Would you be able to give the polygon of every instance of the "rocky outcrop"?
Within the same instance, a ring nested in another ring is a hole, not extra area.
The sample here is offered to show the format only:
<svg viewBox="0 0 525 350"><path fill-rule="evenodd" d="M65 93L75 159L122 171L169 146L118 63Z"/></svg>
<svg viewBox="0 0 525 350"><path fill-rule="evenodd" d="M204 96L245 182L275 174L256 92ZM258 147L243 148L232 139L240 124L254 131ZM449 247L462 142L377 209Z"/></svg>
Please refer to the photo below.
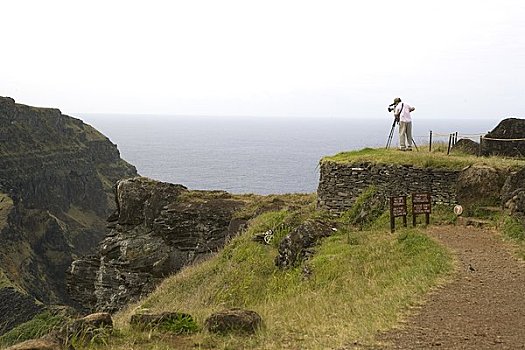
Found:
<svg viewBox="0 0 525 350"><path fill-rule="evenodd" d="M100 244L97 254L73 261L68 278L68 285L72 298L82 303L86 309L113 312L149 293L164 278L178 271L183 267L212 253L224 246L225 242L237 232L240 223L234 218L234 213L243 207L244 203L221 191L190 191L183 186L155 181L145 178L140 177L119 181L117 187L117 211L110 219L110 232Z"/></svg>
<svg viewBox="0 0 525 350"><path fill-rule="evenodd" d="M0 286L16 286L15 291L38 300L43 303L69 303L65 283L66 272L75 255L88 254L105 235L105 219L115 208L113 184L120 178L136 176L136 169L121 159L117 147L95 129L79 120L63 114L57 109L39 108L19 104L10 98L0 97L0 241ZM9 322L3 313L0 317L0 325Z"/></svg>
<svg viewBox="0 0 525 350"><path fill-rule="evenodd" d="M279 253L275 260L276 267L284 268L288 268L296 266L314 254L313 250L315 246L321 238L330 236L334 231L334 227L328 223L318 220L307 220L296 228L289 234L283 238L279 245Z"/></svg>
<svg viewBox="0 0 525 350"><path fill-rule="evenodd" d="M483 140L481 149L483 155L495 155L515 157L525 157L525 119L513 118L508 118L503 120L491 131L487 134Z"/></svg>
<svg viewBox="0 0 525 350"><path fill-rule="evenodd" d="M502 188L508 175L507 171L500 169L496 169L489 166L471 166L462 170L458 178L456 188L458 202L466 208L474 206L489 205L500 205L502 197L501 198Z"/></svg>
<svg viewBox="0 0 525 350"><path fill-rule="evenodd" d="M37 303L34 298L19 291L12 287L8 287L0 289L0 314L3 321L0 325L0 335L20 324L29 321L43 310L43 306Z"/></svg>
<svg viewBox="0 0 525 350"><path fill-rule="evenodd" d="M525 169L521 169L521 170L513 172L508 176L503 187L502 192L502 199L503 207L508 210L509 214L516 218L525 225Z"/></svg>

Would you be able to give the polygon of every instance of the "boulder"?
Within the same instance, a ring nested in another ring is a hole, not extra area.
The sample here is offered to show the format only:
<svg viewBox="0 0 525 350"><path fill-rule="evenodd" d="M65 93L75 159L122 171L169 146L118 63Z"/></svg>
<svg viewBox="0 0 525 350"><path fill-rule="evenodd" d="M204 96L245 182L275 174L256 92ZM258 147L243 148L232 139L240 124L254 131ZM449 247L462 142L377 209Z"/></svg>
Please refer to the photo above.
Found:
<svg viewBox="0 0 525 350"><path fill-rule="evenodd" d="M208 332L225 334L226 333L246 333L251 334L256 332L262 325L262 317L254 311L235 308L215 313L206 319L205 323L205 327Z"/></svg>
<svg viewBox="0 0 525 350"><path fill-rule="evenodd" d="M105 312L101 312L88 315L82 318L76 320L64 326L57 337L64 339L64 343L69 343L73 338L80 339L87 342L100 334L107 334L113 330L113 321L111 315Z"/></svg>
<svg viewBox="0 0 525 350"><path fill-rule="evenodd" d="M318 220L307 220L282 239L279 245L279 253L275 261L276 266L283 268L295 266L299 264L313 254L313 248L321 238L329 236L334 232L332 225Z"/></svg>

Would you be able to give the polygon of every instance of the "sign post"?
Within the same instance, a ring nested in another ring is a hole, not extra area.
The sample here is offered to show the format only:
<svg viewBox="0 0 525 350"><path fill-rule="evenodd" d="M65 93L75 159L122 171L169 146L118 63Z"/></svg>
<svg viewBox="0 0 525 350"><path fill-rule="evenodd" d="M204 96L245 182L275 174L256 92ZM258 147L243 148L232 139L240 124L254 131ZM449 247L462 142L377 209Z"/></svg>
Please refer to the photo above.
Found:
<svg viewBox="0 0 525 350"><path fill-rule="evenodd" d="M395 217L403 217L403 223L406 228L407 226L407 207L406 196L398 196L396 197L390 197L390 220L391 232L395 232Z"/></svg>
<svg viewBox="0 0 525 350"><path fill-rule="evenodd" d="M413 226L416 227L416 216L420 214L425 214L425 219L426 225L430 225L431 202L431 193L413 193L412 196L412 206Z"/></svg>

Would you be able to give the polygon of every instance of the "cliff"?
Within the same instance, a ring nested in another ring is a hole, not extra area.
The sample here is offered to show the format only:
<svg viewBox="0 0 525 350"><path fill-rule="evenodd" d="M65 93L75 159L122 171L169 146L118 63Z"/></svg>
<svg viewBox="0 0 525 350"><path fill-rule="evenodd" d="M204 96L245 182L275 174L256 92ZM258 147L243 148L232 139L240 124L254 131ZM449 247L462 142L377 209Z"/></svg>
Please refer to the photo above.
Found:
<svg viewBox="0 0 525 350"><path fill-rule="evenodd" d="M9 297L1 308L0 325L10 325L16 322L21 311L9 306L22 301L25 306L33 299L34 304L70 303L65 286L66 271L75 256L89 253L104 236L106 218L115 208L113 184L120 178L136 176L136 169L121 159L117 148L110 140L90 126L77 119L62 114L58 109L39 108L18 104L12 98L0 97L0 241L0 293ZM0 334L7 330L5 326L0 326ZM32 316L30 311L24 318Z"/></svg>
<svg viewBox="0 0 525 350"><path fill-rule="evenodd" d="M223 191L190 191L183 186L160 182L138 177L119 181L117 187L117 202L118 210L109 220L110 232L100 244L97 253L74 261L71 266L68 278L68 286L72 297L84 306L86 310L108 311L112 312L149 293L165 278L191 263L219 250L229 238L236 234L246 220L235 215L245 206L246 202Z"/></svg>

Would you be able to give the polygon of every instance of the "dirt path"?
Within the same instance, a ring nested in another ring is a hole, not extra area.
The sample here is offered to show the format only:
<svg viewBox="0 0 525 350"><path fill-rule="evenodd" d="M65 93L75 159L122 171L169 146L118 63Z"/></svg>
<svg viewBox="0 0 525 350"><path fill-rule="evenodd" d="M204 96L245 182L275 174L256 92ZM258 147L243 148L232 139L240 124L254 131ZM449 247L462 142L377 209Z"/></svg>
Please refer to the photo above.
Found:
<svg viewBox="0 0 525 350"><path fill-rule="evenodd" d="M380 342L386 345L373 349L525 349L525 263L513 257L509 249L494 232L468 227L447 227L432 227L428 233L451 249L456 254L458 261L458 270L453 281L429 295L426 303L411 316L401 330L395 330L380 336Z"/></svg>

